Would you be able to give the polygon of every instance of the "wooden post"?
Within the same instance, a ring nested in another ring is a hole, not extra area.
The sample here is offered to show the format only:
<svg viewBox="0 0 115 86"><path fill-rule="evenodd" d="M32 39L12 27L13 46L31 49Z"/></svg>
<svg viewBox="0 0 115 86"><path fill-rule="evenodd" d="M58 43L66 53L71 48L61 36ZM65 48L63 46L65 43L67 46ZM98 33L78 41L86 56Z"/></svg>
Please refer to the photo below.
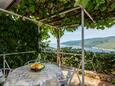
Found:
<svg viewBox="0 0 115 86"><path fill-rule="evenodd" d="M85 86L85 82L84 75L85 77L85 72L84 69L85 71L85 67L84 63L85 65L84 58L85 60L85 56L84 53L85 55L84 50L84 9L85 8L81 7L81 29L82 27L81 31L82 41L81 40L82 52L82 82L81 86Z"/></svg>
<svg viewBox="0 0 115 86"><path fill-rule="evenodd" d="M60 68L61 64L60 53L60 29L56 29L57 33L56 37L57 39L57 62Z"/></svg>

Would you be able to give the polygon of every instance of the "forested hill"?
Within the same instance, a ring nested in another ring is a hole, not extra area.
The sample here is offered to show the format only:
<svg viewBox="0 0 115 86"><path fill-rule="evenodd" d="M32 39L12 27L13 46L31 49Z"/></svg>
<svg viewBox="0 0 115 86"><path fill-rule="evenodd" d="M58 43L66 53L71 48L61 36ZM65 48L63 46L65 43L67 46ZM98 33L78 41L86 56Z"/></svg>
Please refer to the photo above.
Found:
<svg viewBox="0 0 115 86"><path fill-rule="evenodd" d="M89 47L90 48L95 47L100 48L111 49L115 49L115 36L111 36L109 37L97 38L85 39L85 47ZM69 41L61 43L64 45L71 46L80 46L81 44L81 40L76 40L78 41L74 40L76 41Z"/></svg>

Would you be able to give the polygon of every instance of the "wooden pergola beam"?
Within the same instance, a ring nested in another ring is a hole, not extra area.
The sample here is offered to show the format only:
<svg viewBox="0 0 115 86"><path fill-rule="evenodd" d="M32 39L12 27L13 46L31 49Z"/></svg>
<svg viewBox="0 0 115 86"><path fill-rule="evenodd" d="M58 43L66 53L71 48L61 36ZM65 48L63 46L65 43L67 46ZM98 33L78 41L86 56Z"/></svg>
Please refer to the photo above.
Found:
<svg viewBox="0 0 115 86"><path fill-rule="evenodd" d="M49 21L50 22L44 21L44 23L47 23L53 26L55 26L56 23L58 23L62 22L65 18L65 17L60 18L62 17L55 17L53 18ZM78 17L77 14L81 12L76 11L78 12L68 14L67 18L71 17L72 16ZM80 16L80 15L79 14L79 16ZM56 18L57 18L57 19L56 20Z"/></svg>
<svg viewBox="0 0 115 86"><path fill-rule="evenodd" d="M11 7L16 1L17 0L0 0L0 8L7 9Z"/></svg>
<svg viewBox="0 0 115 86"><path fill-rule="evenodd" d="M72 24L70 25L66 25L59 28L70 28L79 26L79 24ZM56 27L58 27L57 25Z"/></svg>
<svg viewBox="0 0 115 86"><path fill-rule="evenodd" d="M80 9L82 7L75 7L77 8L73 8L59 13L58 15L62 15L76 10ZM42 22L48 19L46 18L38 20ZM53 18L57 16L56 14L51 16L48 18Z"/></svg>
<svg viewBox="0 0 115 86"><path fill-rule="evenodd" d="M68 13L79 9L83 7L80 5L78 6L80 7L73 8L59 13L58 15L68 14L66 13ZM96 23L93 18L88 12L85 8L84 10L85 14L90 18L93 23ZM42 22L48 19L46 18L38 20ZM53 18L57 16L56 14L51 16L48 18ZM59 19L59 21L60 21L60 20Z"/></svg>
<svg viewBox="0 0 115 86"><path fill-rule="evenodd" d="M93 18L86 10L85 8L84 11L88 17L92 20L93 23L96 23Z"/></svg>

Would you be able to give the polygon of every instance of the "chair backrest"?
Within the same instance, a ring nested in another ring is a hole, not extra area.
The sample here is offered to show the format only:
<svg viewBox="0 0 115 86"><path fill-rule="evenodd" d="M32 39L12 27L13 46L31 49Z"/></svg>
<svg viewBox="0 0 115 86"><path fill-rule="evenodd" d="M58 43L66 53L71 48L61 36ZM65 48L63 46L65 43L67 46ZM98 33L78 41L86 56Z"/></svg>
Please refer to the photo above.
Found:
<svg viewBox="0 0 115 86"><path fill-rule="evenodd" d="M67 85L69 85L72 79L73 75L75 71L75 68L71 68L73 69L69 69L67 75L66 80L67 78Z"/></svg>
<svg viewBox="0 0 115 86"><path fill-rule="evenodd" d="M3 83L5 81L5 77L2 71L2 69L0 69L0 83Z"/></svg>
<svg viewBox="0 0 115 86"><path fill-rule="evenodd" d="M31 63L35 63L37 61L35 60L31 60L27 62L23 65L27 65Z"/></svg>

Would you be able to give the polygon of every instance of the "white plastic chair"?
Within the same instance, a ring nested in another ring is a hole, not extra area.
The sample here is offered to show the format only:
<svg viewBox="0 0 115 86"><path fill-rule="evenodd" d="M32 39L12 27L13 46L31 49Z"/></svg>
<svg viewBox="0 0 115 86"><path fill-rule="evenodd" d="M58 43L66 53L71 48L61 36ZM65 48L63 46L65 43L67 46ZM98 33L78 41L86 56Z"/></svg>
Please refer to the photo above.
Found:
<svg viewBox="0 0 115 86"><path fill-rule="evenodd" d="M27 62L23 65L27 65L32 63L36 63L36 60L31 60Z"/></svg>
<svg viewBox="0 0 115 86"><path fill-rule="evenodd" d="M40 63L41 61L40 62L41 58L41 55L39 53L37 59L33 60L31 60L25 63L24 65L27 65L33 63Z"/></svg>
<svg viewBox="0 0 115 86"><path fill-rule="evenodd" d="M2 69L0 69L0 83L4 83L5 79L5 77L2 71Z"/></svg>
<svg viewBox="0 0 115 86"><path fill-rule="evenodd" d="M75 71L75 68L71 68L73 69L68 69L68 73L67 74L66 79L59 80L59 81L61 84L61 86L70 86L70 83L72 79L73 75Z"/></svg>

